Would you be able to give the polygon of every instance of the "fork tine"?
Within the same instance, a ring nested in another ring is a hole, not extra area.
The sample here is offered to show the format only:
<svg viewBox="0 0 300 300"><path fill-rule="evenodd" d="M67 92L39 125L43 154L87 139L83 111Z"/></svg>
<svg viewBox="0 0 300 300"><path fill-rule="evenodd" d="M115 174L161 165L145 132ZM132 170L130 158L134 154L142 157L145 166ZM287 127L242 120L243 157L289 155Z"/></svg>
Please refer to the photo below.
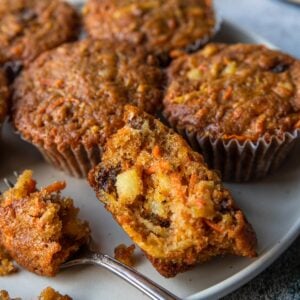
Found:
<svg viewBox="0 0 300 300"><path fill-rule="evenodd" d="M18 178L20 174L18 171L14 171L13 174L16 178Z"/></svg>
<svg viewBox="0 0 300 300"><path fill-rule="evenodd" d="M14 186L14 185L9 179L5 178L3 180L5 184L8 188L13 188Z"/></svg>

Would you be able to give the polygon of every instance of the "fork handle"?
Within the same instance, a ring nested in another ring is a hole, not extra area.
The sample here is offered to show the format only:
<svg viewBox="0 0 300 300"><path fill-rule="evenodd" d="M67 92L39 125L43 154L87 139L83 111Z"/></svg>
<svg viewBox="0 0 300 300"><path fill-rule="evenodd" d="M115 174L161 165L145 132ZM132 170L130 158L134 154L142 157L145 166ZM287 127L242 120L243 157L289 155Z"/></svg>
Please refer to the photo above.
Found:
<svg viewBox="0 0 300 300"><path fill-rule="evenodd" d="M99 253L92 253L90 256L83 259L73 260L66 263L65 266L68 266L80 264L91 264L100 266L105 268L109 270L134 286L145 294L152 299L159 300L181 300L179 298L168 291L145 276L141 274L135 270L126 266L110 256Z"/></svg>

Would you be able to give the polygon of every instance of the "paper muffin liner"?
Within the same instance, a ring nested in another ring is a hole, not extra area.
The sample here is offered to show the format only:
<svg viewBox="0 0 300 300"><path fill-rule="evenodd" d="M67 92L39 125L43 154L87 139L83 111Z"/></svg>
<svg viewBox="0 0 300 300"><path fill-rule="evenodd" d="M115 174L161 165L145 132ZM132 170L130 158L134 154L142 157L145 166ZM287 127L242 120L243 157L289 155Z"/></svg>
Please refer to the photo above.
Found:
<svg viewBox="0 0 300 300"><path fill-rule="evenodd" d="M218 170L221 174L224 181L233 182L245 182L260 179L273 172L281 165L296 143L300 136L300 129L293 132L286 132L282 137L272 136L267 138L263 136L256 141L247 140L243 141L236 139L230 139L214 138L195 132L190 132L183 128L179 128L175 122L168 119L168 123L180 134L188 141L192 148L202 154L207 165L212 169Z"/></svg>
<svg viewBox="0 0 300 300"><path fill-rule="evenodd" d="M73 148L70 146L63 149L60 149L54 145L51 147L45 147L41 145L35 145L42 154L46 161L53 165L55 167L65 172L74 177L85 178L90 170L100 162L103 150L101 145L95 145L92 147L86 147L85 145L81 144L75 148Z"/></svg>

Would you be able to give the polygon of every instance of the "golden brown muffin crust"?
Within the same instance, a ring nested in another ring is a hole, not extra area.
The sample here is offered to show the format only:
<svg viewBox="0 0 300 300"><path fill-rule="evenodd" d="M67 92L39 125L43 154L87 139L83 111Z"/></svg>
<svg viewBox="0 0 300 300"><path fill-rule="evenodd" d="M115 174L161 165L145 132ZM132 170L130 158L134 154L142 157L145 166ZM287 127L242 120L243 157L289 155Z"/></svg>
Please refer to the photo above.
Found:
<svg viewBox="0 0 300 300"><path fill-rule="evenodd" d="M300 62L293 58L278 51L270 50L263 46L238 44L234 45L216 44L211 44L195 54L182 56L173 62L168 71L169 84L164 101L164 111L167 118L179 128L184 128L191 132L196 132L201 135L206 135L216 138L230 139L235 138L242 140L248 139L256 140L263 135L267 138L273 135L281 137L285 132L292 132L300 127Z"/></svg>
<svg viewBox="0 0 300 300"><path fill-rule="evenodd" d="M88 224L79 220L77 216L79 209L75 208L72 199L60 196L60 191L65 188L65 183L61 182L57 182L38 191L35 182L32 178L32 171L25 171L19 178L15 186L4 193L0 198L0 242L15 261L30 271L45 276L54 276L58 271L61 264L80 248L80 246L88 242L90 230Z"/></svg>
<svg viewBox="0 0 300 300"><path fill-rule="evenodd" d="M72 6L65 2L58 0L0 0L0 65L10 61L20 61L27 64L44 51L55 47L64 42L72 40L77 37L78 33L79 17L75 10Z"/></svg>
<svg viewBox="0 0 300 300"><path fill-rule="evenodd" d="M106 138L123 125L122 116L123 106L127 103L132 103L149 112L155 111L161 103L162 95L163 74L159 68L156 59L144 51L129 44L103 40L94 41L90 40L85 40L76 43L65 45L42 55L29 67L15 83L13 122L24 138L49 149L53 145L62 148L72 145L74 148L82 143L88 148L97 145L104 145Z"/></svg>
<svg viewBox="0 0 300 300"><path fill-rule="evenodd" d="M106 146L102 162L89 173L89 182L96 192L98 197L126 232L133 240L146 254L157 270L166 277L171 277L190 268L197 263L206 261L214 256L228 253L251 257L255 256L256 239L254 231L240 210L235 206L231 195L222 185L217 174L207 168L201 155L191 150L184 140L178 135L153 118L133 107L127 107L125 114L126 125L110 138Z"/></svg>
<svg viewBox="0 0 300 300"><path fill-rule="evenodd" d="M0 126L6 115L7 109L7 103L9 95L9 91L7 83L7 80L4 72L0 67Z"/></svg>
<svg viewBox="0 0 300 300"><path fill-rule="evenodd" d="M147 47L147 49L157 53L168 53L174 50L183 49L199 40L209 37L214 33L215 19L211 0L149 0L143 1L121 0L89 0L84 9L85 23L86 28L90 35L95 38L109 38L113 37L120 40L127 40Z"/></svg>

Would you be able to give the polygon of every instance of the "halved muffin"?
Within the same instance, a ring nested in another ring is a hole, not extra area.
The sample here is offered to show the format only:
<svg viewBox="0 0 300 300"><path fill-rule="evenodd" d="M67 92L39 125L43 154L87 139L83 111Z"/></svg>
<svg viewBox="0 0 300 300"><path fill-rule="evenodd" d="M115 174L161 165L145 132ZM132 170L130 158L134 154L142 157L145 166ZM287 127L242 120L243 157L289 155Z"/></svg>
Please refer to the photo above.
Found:
<svg viewBox="0 0 300 300"><path fill-rule="evenodd" d="M205 164L201 155L193 151L181 137L150 116L131 106L127 106L124 118L126 125L110 138L107 144L101 163L90 172L89 177L90 185L94 188L99 199L131 238L145 253L155 267L163 276L171 277L190 268L197 263L206 261L217 255L221 255L229 253L249 257L255 257L256 238L254 231L242 212L235 205L231 195L222 185L219 176L213 171L209 170Z"/></svg>
<svg viewBox="0 0 300 300"><path fill-rule="evenodd" d="M32 178L32 171L25 171L20 176L15 186L0 196L0 242L15 261L22 266L32 272L45 276L53 276L58 272L60 265L79 249L84 244L88 242L90 231L88 224L78 219L77 215L80 210L74 207L72 199L60 195L60 191L65 188L65 182L57 182L40 190L37 190L36 183Z"/></svg>

